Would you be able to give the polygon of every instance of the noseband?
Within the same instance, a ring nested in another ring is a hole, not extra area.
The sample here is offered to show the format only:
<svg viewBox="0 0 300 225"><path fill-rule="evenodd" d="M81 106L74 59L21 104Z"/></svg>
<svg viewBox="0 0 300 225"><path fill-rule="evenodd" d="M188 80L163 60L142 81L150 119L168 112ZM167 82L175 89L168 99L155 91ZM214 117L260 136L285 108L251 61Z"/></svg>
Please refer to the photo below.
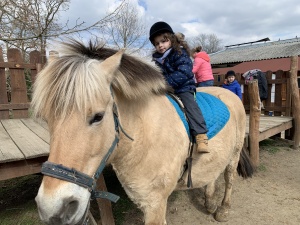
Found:
<svg viewBox="0 0 300 225"><path fill-rule="evenodd" d="M131 140L134 140L129 136L128 136L124 130L119 122L117 107L114 101L113 106L113 112L115 128L116 133L115 138L110 147L108 151L102 160L98 168L92 177L73 168L69 168L62 165L63 164L58 164L47 161L42 164L41 173L45 175L53 177L73 183L88 189L91 193L91 199L100 198L108 199L113 202L118 202L119 196L108 192L102 191L96 191L96 182L103 170L109 157L115 148L119 141L119 131L121 130L125 135L125 136Z"/></svg>

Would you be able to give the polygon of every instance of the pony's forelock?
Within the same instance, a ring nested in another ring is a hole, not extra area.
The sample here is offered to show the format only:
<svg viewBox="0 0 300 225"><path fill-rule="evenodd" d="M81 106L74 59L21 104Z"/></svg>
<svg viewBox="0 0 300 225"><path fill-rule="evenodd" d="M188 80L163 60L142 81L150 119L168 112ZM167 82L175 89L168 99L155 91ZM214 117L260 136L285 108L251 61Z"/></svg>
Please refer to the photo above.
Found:
<svg viewBox="0 0 300 225"><path fill-rule="evenodd" d="M116 50L105 48L101 45L91 42L86 46L82 43L74 40L62 45L59 51L60 56L52 59L39 74L34 85L34 92L32 102L33 116L37 117L48 118L51 116L64 118L74 110L78 110L82 111L83 116L86 116L87 111L87 107L91 108L108 93L109 85L102 71L99 71L99 63L117 52ZM112 85L113 89L128 99L138 99L150 97L154 94L158 95L166 93L167 87L162 75L156 67L134 57L124 54L118 71L115 75Z"/></svg>

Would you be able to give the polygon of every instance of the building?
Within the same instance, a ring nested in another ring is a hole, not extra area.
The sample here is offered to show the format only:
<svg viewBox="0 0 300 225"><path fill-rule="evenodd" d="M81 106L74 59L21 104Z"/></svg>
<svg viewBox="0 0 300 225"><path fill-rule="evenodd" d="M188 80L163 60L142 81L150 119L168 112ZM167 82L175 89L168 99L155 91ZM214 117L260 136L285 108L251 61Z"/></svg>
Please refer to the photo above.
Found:
<svg viewBox="0 0 300 225"><path fill-rule="evenodd" d="M226 46L224 50L214 53L210 54L211 62L214 75L225 74L229 70L233 70L237 73L244 73L249 70L254 69L259 69L264 72L269 71L275 72L279 70L288 71L290 70L290 56L298 56L298 77L300 76L299 72L300 64L300 38L296 38L291 39L281 40L270 42L268 37L264 39L258 41L238 44L234 45ZM298 81L299 84L299 78Z"/></svg>

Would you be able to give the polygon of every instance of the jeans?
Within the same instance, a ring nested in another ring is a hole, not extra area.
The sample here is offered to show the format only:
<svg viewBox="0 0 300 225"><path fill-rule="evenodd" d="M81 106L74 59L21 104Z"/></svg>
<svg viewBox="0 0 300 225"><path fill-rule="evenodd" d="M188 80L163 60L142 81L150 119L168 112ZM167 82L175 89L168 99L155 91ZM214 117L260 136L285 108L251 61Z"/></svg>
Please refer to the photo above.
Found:
<svg viewBox="0 0 300 225"><path fill-rule="evenodd" d="M204 119L201 111L194 97L194 92L192 91L188 92L178 93L177 95L181 100L184 106L186 111L186 115L188 119L188 122L190 127L191 135L194 136L201 134L207 133L208 129L207 131L206 123Z"/></svg>
<svg viewBox="0 0 300 225"><path fill-rule="evenodd" d="M214 82L214 80L208 80L206 81L197 83L197 87L202 87L213 86Z"/></svg>

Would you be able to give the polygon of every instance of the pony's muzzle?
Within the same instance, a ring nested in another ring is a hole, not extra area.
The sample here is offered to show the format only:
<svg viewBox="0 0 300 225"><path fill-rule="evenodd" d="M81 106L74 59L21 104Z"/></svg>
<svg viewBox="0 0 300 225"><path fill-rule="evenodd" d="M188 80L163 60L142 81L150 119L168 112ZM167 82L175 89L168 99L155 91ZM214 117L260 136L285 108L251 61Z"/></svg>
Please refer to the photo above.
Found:
<svg viewBox="0 0 300 225"><path fill-rule="evenodd" d="M68 198L64 199L63 200L62 205L60 209L53 209L57 212L53 212L53 216L47 216L48 214L44 212L44 208L39 206L41 204L38 204L38 209L39 211L40 217L46 224L53 225L62 225L77 224L75 216L77 215L77 214L79 206L79 202L76 200ZM38 202L37 198L36 201Z"/></svg>

